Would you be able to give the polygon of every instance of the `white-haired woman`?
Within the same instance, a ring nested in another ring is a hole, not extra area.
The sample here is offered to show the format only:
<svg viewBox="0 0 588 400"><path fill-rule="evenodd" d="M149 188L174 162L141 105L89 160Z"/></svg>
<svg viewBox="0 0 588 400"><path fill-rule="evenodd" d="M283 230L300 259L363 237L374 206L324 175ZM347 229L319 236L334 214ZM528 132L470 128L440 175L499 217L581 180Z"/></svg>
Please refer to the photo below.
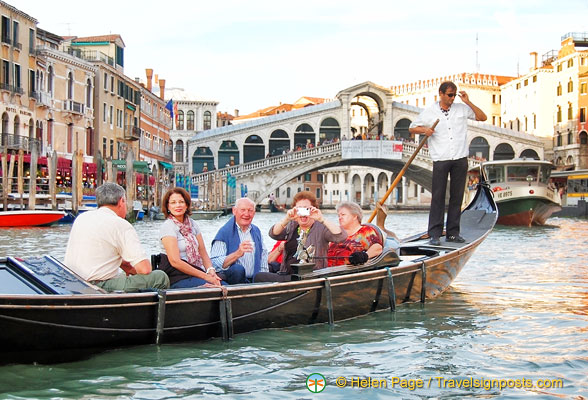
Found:
<svg viewBox="0 0 588 400"><path fill-rule="evenodd" d="M368 259L381 254L383 248L383 244L380 236L373 226L361 224L363 214L361 209L356 203L350 202L343 202L338 204L337 211L340 227L347 232L348 236L345 241L338 243L330 243L328 250L328 260L329 266L333 266L347 264L360 264L365 263Z"/></svg>

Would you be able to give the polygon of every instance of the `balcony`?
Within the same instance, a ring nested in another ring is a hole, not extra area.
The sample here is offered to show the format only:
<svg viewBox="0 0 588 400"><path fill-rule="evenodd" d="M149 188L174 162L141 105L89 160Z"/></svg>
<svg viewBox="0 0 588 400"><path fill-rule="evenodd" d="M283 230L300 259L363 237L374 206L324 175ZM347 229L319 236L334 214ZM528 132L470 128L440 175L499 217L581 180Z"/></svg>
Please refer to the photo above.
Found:
<svg viewBox="0 0 588 400"><path fill-rule="evenodd" d="M64 111L67 111L76 114L83 115L85 111L85 105L68 99L64 101Z"/></svg>
<svg viewBox="0 0 588 400"><path fill-rule="evenodd" d="M14 42L13 47L18 50L21 51L22 51L22 43Z"/></svg>
<svg viewBox="0 0 588 400"><path fill-rule="evenodd" d="M132 125L125 125L124 134L125 141L126 140L140 140L141 136L141 132L140 128Z"/></svg>
<svg viewBox="0 0 588 400"><path fill-rule="evenodd" d="M114 59L103 53L99 51L93 50L83 50L71 47L67 49L68 54L73 55L79 58L81 58L87 61L100 61L112 66L114 66Z"/></svg>
<svg viewBox="0 0 588 400"><path fill-rule="evenodd" d="M32 139L26 136L17 135L13 134L6 133L2 133L0 142L2 147L6 146L10 150L18 150L22 149L26 152L30 152L33 146L37 146L37 149L40 149L40 142L36 139Z"/></svg>
<svg viewBox="0 0 588 400"><path fill-rule="evenodd" d="M37 105L41 106L52 107L53 107L53 100L51 94L47 92L39 91L34 91L36 92L32 92L30 97L32 97L37 101Z"/></svg>

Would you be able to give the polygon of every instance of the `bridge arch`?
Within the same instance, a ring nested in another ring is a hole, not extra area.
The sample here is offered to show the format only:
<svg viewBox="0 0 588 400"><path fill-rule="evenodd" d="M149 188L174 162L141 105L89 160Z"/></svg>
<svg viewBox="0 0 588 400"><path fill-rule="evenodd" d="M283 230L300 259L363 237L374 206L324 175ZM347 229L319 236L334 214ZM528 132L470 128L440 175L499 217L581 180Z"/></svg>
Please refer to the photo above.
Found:
<svg viewBox="0 0 588 400"><path fill-rule="evenodd" d="M192 157L192 170L198 173L203 172L215 170L214 157L213 153L209 147L197 147Z"/></svg>
<svg viewBox="0 0 588 400"><path fill-rule="evenodd" d="M327 117L320 123L319 134L319 143L330 143L335 142L340 140L341 136L341 128L339 123L336 118L331 117Z"/></svg>
<svg viewBox="0 0 588 400"><path fill-rule="evenodd" d="M290 138L288 134L285 130L281 129L276 129L271 133L269 141L269 155L274 156L280 155L290 150Z"/></svg>
<svg viewBox="0 0 588 400"><path fill-rule="evenodd" d="M314 146L316 142L316 135L314 130L310 124L306 123L301 123L303 124L298 125L294 133L294 147L295 149L299 147L303 150L307 144L310 143Z"/></svg>
<svg viewBox="0 0 588 400"><path fill-rule="evenodd" d="M260 136L256 135L251 135L246 138L245 143L243 146L243 157L245 163L254 161L259 160L265 158L265 146L263 140Z"/></svg>
<svg viewBox="0 0 588 400"><path fill-rule="evenodd" d="M535 150L531 149L526 149L522 151L520 155L520 158L531 158L537 160L541 159L539 157L539 156Z"/></svg>
<svg viewBox="0 0 588 400"><path fill-rule="evenodd" d="M409 127L412 121L407 118L403 118L399 120L395 123L394 130L394 138L397 140L403 140L412 141L412 139L411 135L409 131Z"/></svg>
<svg viewBox="0 0 588 400"><path fill-rule="evenodd" d="M479 159L490 160L490 146L487 140L484 137L478 136L474 138L470 141L469 151L469 157L476 157Z"/></svg>
<svg viewBox="0 0 588 400"><path fill-rule="evenodd" d="M221 143L218 152L218 164L220 169L226 166L232 166L236 165L240 163L239 154L239 150L237 144L232 140L226 140Z"/></svg>
<svg viewBox="0 0 588 400"><path fill-rule="evenodd" d="M514 158L515 154L513 148L510 144L506 143L500 143L495 149L494 151L493 160L509 160Z"/></svg>

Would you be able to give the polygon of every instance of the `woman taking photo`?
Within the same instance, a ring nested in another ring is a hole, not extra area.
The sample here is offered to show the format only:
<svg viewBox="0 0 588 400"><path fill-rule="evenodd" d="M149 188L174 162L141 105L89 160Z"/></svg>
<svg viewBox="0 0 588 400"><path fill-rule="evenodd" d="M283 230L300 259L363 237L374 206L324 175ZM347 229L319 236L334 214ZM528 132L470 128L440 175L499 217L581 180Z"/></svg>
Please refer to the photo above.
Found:
<svg viewBox="0 0 588 400"><path fill-rule="evenodd" d="M337 225L325 219L318 207L317 200L313 193L308 191L297 192L293 199L294 207L287 212L285 218L270 228L269 235L274 240L285 240L283 251L283 259L278 273L260 272L254 278L254 282L275 281L289 281L293 272L291 265L300 262L296 256L300 257L298 249L308 249L312 246L316 259L311 259L315 264L314 270L327 267L326 256L329 242L340 242L346 239L348 234Z"/></svg>
<svg viewBox="0 0 588 400"><path fill-rule="evenodd" d="M369 225L361 225L363 214L361 209L357 204L350 202L342 202L337 207L337 212L340 226L347 232L348 236L344 241L337 243L330 243L328 250L328 262L329 266L334 266L346 264L360 264L365 263L368 259L381 254L383 246L382 240L380 235L375 228Z"/></svg>
<svg viewBox="0 0 588 400"><path fill-rule="evenodd" d="M164 196L162 210L167 217L160 229L160 237L162 249L160 268L166 272L170 279L171 288L186 288L195 287L207 284L214 286L219 286L224 283L216 273L205 247L201 232L195 221L188 216L192 213L189 208L191 199L186 189L176 187L169 190Z"/></svg>

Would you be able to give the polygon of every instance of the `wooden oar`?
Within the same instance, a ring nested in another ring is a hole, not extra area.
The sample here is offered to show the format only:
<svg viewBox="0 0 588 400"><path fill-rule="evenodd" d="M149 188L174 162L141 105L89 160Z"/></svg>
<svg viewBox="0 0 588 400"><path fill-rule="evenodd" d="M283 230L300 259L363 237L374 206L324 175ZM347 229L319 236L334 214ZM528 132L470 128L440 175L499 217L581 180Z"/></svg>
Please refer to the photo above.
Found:
<svg viewBox="0 0 588 400"><path fill-rule="evenodd" d="M371 223L377 213L378 209L378 205L381 207L397 185L400 181L408 168L423 146L426 142L429 136L425 136L421 141L417 148L411 156L405 165L402 169L398 174L395 179L392 183L387 191L382 198L378 203L369 218L368 223ZM439 119L437 119L431 128L434 130L438 123L439 123Z"/></svg>

